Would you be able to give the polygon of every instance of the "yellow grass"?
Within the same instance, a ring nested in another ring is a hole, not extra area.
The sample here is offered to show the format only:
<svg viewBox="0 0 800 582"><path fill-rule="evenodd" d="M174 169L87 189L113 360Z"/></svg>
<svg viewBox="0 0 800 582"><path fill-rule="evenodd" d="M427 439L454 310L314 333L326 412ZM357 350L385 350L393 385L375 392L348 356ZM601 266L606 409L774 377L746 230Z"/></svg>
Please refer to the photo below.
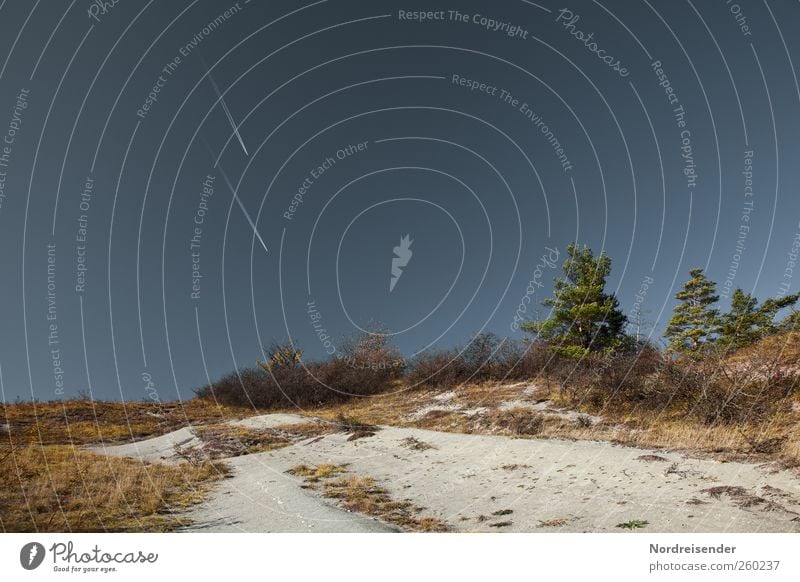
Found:
<svg viewBox="0 0 800 582"><path fill-rule="evenodd" d="M144 463L130 459L102 456L72 446L50 445L48 446L0 447L0 529L6 532L33 532L160 531L171 529L182 524L180 510L200 500L212 483L225 475L224 466L208 462L196 464L167 465L162 463Z"/></svg>
<svg viewBox="0 0 800 582"><path fill-rule="evenodd" d="M189 401L164 403L146 402L118 403L81 400L59 401L39 403L29 402L10 404L0 404L0 426L8 424L8 430L4 431L0 427L0 437L9 435L15 443L63 444L68 443L75 444L119 442L159 435L188 425L218 422L249 416L259 412L248 409L225 407L206 400L194 399Z"/></svg>
<svg viewBox="0 0 800 582"><path fill-rule="evenodd" d="M356 417L364 423L428 429L437 431L476 434L495 434L531 438L552 438L582 440L603 440L625 445L646 448L663 448L727 460L777 461L786 466L800 466L800 418L800 412L785 412L773 418L771 422L755 426L718 424L710 426L678 413L667 411L660 414L633 410L625 412L607 409L585 411L603 416L603 422L590 427L582 427L579 423L546 414L540 432L526 430L534 425L526 422L524 409L502 411L498 408L502 402L522 400L533 402L543 398L558 399L557 393L541 382L539 391L534 396L522 394L527 383L487 383L461 386L447 390L418 390L360 399L315 410L312 414L332 419L341 414ZM485 414L471 417L458 410L435 410L419 418L412 416L417 409L437 403L435 397L447 391L456 393L447 403L460 405L463 409L486 408ZM771 439L781 441L775 450L766 452L753 446ZM543 414L535 411L527 411L532 417ZM559 406L568 407L563 401Z"/></svg>
<svg viewBox="0 0 800 582"><path fill-rule="evenodd" d="M209 462L188 463L177 466L97 455L82 448L83 444L124 442L159 435L189 425L217 422L251 415L255 411L223 407L201 400L165 403L143 402L119 403L72 400L52 402L31 402L0 405L0 531L147 531L171 529L184 523L179 510L200 500L213 482L225 474L225 465Z"/></svg>
<svg viewBox="0 0 800 582"><path fill-rule="evenodd" d="M317 484L322 484L322 494L326 497L338 500L346 510L372 516L406 530L424 532L442 532L448 530L447 523L433 517L419 515L423 508L413 506L410 502L393 500L386 489L379 486L371 476L355 475L346 474L346 465L321 464L313 468L302 464L291 468L287 472L304 480L306 488L316 488Z"/></svg>
<svg viewBox="0 0 800 582"><path fill-rule="evenodd" d="M498 434L521 438L551 438L606 441L645 448L669 449L726 460L772 461L786 467L800 468L800 402L790 402L766 423L710 426L671 409L658 414L637 409L632 402L613 408L580 410L604 417L602 422L589 425L520 406L508 412L500 404L521 401L529 405L547 397L560 407L569 408L569 402L559 400L558 390L540 379L529 382L507 383L488 382L445 389L402 390L326 406L307 412L327 422L300 424L262 431L224 426L224 421L267 412L219 406L203 399L172 403L113 403L78 400L61 402L5 404L0 408L0 531L135 531L169 529L182 522L174 510L198 501L211 484L225 472L222 466L206 460L176 466L97 456L76 445L137 440L161 434L189 425L198 427L200 437L221 446L224 456L267 450L349 426L387 425L476 434ZM323 465L316 467L296 466L294 474L304 479L308 488L321 484L326 495L337 498L348 509L365 512L408 529L427 531L443 527L437 519L420 517L416 508L392 498L368 476L347 476L345 466ZM800 359L800 333L769 337L758 345L739 351L729 359L754 364L778 356L784 373L792 373ZM524 392L534 382L539 390L534 394ZM424 407L437 408L423 415L415 414ZM444 392L455 393L437 401ZM481 414L466 414L480 408Z"/></svg>

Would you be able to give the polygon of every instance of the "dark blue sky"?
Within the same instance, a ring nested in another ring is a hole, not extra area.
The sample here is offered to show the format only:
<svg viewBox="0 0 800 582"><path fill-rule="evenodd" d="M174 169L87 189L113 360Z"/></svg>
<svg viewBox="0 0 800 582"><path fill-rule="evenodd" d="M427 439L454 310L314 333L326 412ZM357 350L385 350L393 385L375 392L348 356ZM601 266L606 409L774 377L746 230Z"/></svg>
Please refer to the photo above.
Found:
<svg viewBox="0 0 800 582"><path fill-rule="evenodd" d="M800 235L797 158L800 96L794 62L800 62L800 42L792 32L800 20L796 3L678 1L535 3L519 0L446 3L348 2L120 2L103 10L89 0L40 2L9 0L0 6L0 131L5 138L0 150L0 363L4 398L54 399L90 389L95 398L191 397L192 389L238 367L253 365L262 345L292 336L311 356L322 357L359 329L382 324L405 354L459 344L481 329L521 338L512 325L521 305L533 316L557 272L544 257L563 257L566 245L575 240L613 257L611 284L626 311L639 300L650 328L660 335L689 268L704 266L723 292L739 286L762 297L798 290L800 271L789 263ZM411 252L390 292L394 250L408 234Z"/></svg>

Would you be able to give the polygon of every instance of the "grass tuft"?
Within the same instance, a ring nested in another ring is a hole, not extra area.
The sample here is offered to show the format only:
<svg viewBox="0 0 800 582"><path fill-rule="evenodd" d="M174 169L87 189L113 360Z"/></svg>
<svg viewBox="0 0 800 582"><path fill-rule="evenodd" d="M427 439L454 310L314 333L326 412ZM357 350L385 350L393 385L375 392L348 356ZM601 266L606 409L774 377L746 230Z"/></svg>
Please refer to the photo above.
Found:
<svg viewBox="0 0 800 582"><path fill-rule="evenodd" d="M386 489L378 485L371 476L346 475L335 478L346 471L346 465L322 465L312 467L302 464L286 471L295 476L303 478L307 485L312 487L319 483L323 484L322 494L326 497L338 500L346 510L372 516L409 531L424 532L446 532L449 528L445 522L434 517L418 515L422 509L405 500L401 501L393 500Z"/></svg>
<svg viewBox="0 0 800 582"><path fill-rule="evenodd" d="M201 500L212 484L227 474L226 466L213 462L173 465L100 455L74 447L50 445L45 447L27 446L12 449L0 457L0 511L2 530L9 532L99 532L166 531L187 524L180 511Z"/></svg>
<svg viewBox="0 0 800 582"><path fill-rule="evenodd" d="M616 527L619 528L631 530L642 529L646 527L650 523L645 520L631 520L629 521L617 524Z"/></svg>

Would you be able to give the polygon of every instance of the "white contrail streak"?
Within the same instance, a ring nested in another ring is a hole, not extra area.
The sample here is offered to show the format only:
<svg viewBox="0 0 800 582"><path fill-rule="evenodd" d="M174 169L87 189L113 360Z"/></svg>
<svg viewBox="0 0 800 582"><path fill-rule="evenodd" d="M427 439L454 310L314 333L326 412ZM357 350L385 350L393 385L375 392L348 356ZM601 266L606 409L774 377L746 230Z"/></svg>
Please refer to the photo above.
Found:
<svg viewBox="0 0 800 582"><path fill-rule="evenodd" d="M266 252L270 253L258 230L254 222L251 218L243 204L237 195L235 190L223 169L219 164L217 166L234 199L237 203L251 227L255 235Z"/></svg>
<svg viewBox="0 0 800 582"><path fill-rule="evenodd" d="M211 72L207 72L207 76L219 100L219 102L228 120L232 127L233 131L237 138L245 154L249 156L247 149L239 132L238 127L216 83L210 73Z"/></svg>

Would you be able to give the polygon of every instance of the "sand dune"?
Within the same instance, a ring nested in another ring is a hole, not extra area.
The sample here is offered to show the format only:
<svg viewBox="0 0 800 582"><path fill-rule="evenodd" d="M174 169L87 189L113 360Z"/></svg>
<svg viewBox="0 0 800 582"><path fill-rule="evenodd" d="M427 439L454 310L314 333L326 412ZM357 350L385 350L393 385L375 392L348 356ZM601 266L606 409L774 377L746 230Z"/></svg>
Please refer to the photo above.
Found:
<svg viewBox="0 0 800 582"><path fill-rule="evenodd" d="M189 512L195 531L327 531L356 532L398 531L398 527L344 509L285 471L300 464L314 466L324 463L346 466L347 474L370 476L396 500L409 500L422 514L444 520L453 531L570 532L626 531L618 523L645 522L642 532L800 532L800 481L790 473L752 464L688 458L678 453L625 447L603 442L530 439L448 433L405 428L384 427L372 436L351 440L345 432L310 438L277 450L231 458L232 476L216 487L209 499ZM187 443L193 438L189 428L137 443L105 448L106 453L177 462L173 443ZM285 414L254 417L244 421L251 427L274 427L303 419Z"/></svg>

